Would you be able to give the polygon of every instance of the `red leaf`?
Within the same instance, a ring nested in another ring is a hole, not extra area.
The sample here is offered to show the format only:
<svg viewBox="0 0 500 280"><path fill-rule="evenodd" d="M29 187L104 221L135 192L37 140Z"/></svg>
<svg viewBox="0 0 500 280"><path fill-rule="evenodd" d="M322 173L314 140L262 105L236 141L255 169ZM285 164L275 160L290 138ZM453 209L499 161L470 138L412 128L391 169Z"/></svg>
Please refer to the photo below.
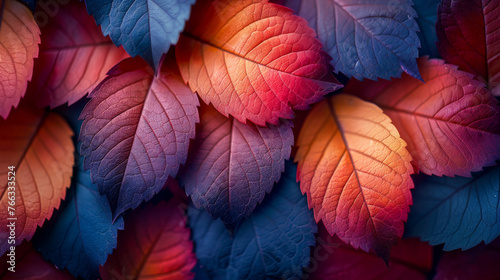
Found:
<svg viewBox="0 0 500 280"><path fill-rule="evenodd" d="M162 189L169 176L175 177L180 167L187 159L189 140L195 136L195 124L198 120L198 110L199 100L183 82L178 71L173 57L164 61L159 74L155 76L152 68L142 59L138 57L124 60L111 70L108 77L90 94L91 99L84 109L80 118L84 118L80 135L81 145L81 153L84 157L84 168L91 170L92 181L97 184L100 193L107 195L114 217L131 208L135 208L144 200L149 200Z"/></svg>
<svg viewBox="0 0 500 280"><path fill-rule="evenodd" d="M100 270L101 277L105 280L110 279L170 279L174 280L193 279L194 276L191 271L197 261L193 251L193 244L190 238L190 230L186 226L186 220L183 207L174 200L171 200L167 203L163 201L156 205L149 205L145 208L137 210L125 217L125 230L118 233L118 243L117 247Z"/></svg>
<svg viewBox="0 0 500 280"><path fill-rule="evenodd" d="M467 71L478 76L488 84L494 95L500 95L500 54L500 2L493 0L443 0L439 6L436 27L439 42L437 43L438 49L442 57L448 62L459 66L461 70Z"/></svg>
<svg viewBox="0 0 500 280"><path fill-rule="evenodd" d="M401 139L397 130L377 106L348 95L337 95L327 100L323 101L313 108L302 127L297 144L298 148L295 160L299 162L297 175L303 193L307 194L309 207L313 208L316 221L322 220L331 235L337 234L342 240L366 251L372 249L387 261L389 256L390 247L402 236L404 225L411 202L410 189L414 187L410 175L414 171L410 163L411 157L405 147L406 143Z"/></svg>
<svg viewBox="0 0 500 280"><path fill-rule="evenodd" d="M15 0L5 0L5 7L3 11L3 17L0 16L1 21L0 36L0 115L6 120L12 107L17 107L21 98L26 93L27 83L31 78L33 69L33 60L38 54L38 45L40 42L40 32L31 12L26 6Z"/></svg>
<svg viewBox="0 0 500 280"><path fill-rule="evenodd" d="M0 120L0 147L4 147L0 151L0 227L5 230L10 221L6 218L15 217L15 236L16 244L20 244L23 239L31 239L37 227L42 225L46 219L50 218L54 209L59 207L61 200L65 197L66 189L70 184L74 161L74 146L71 138L73 134L69 126L59 115L21 105L11 113L7 120ZM0 232L0 255L7 251L10 246L7 240L9 231L4 230ZM15 166L11 171L8 166ZM10 202L15 200L15 206ZM8 173L12 171L16 174ZM11 192L16 192L13 196Z"/></svg>
<svg viewBox="0 0 500 280"><path fill-rule="evenodd" d="M228 225L232 225L250 215L258 204L263 200L266 193L270 193L275 183L278 182L284 169L284 161L289 158L293 143L292 122L288 120L283 120L276 126L261 127L250 123L244 124L232 118L228 119L211 107L205 105L200 108L200 123L195 141L184 170L180 177L180 181L185 187L187 195L191 196L196 207L205 208L215 219L220 217L222 221Z"/></svg>
<svg viewBox="0 0 500 280"><path fill-rule="evenodd" d="M42 39L39 58L36 60L33 80L30 84L30 91L35 92L38 104L44 106L56 107L65 103L73 104L95 88L105 77L107 72L117 63L129 55L121 48L117 48L109 38L103 36L101 30L95 23L92 17L87 14L83 2L75 1L59 6L59 10L55 16L50 18L47 23L41 27Z"/></svg>
<svg viewBox="0 0 500 280"><path fill-rule="evenodd" d="M500 256L500 238L497 238L496 240L487 245L482 244L466 251L457 250L444 253L437 266L436 271L435 280L442 280L453 279L462 280L471 279L492 280L496 280L500 279L500 268L499 264Z"/></svg>
<svg viewBox="0 0 500 280"><path fill-rule="evenodd" d="M327 280L332 279L358 279L369 280L382 279L389 280L393 279L418 280L423 280L427 279L427 274L432 270L432 247L426 243L421 242L417 239L400 239L397 244L392 249L388 266L380 259L376 255L357 250L346 244L336 237L331 237L323 226L320 226L318 237L318 242L312 254L311 266L305 270L311 273L310 279Z"/></svg>
<svg viewBox="0 0 500 280"><path fill-rule="evenodd" d="M10 252L2 256L0 259L0 278L3 280L13 280L17 279L30 280L68 280L75 279L67 270L63 271L59 270L52 264L43 259L43 257L33 247L31 243L25 242L15 248L15 272L9 271L10 264L8 262L11 258L7 254L11 254Z"/></svg>
<svg viewBox="0 0 500 280"><path fill-rule="evenodd" d="M332 75L328 63L330 59L326 53L322 51L322 45L315 37L314 31L308 27L305 20L293 14L288 8L258 0L231 1L227 0L215 0L211 1L198 1L192 10L192 15L176 47L177 61L184 79L195 92L208 104L212 103L217 110L226 116L231 115L243 123L248 119L254 123L264 126L267 122L277 125L280 118L293 118L293 109L306 110L309 104L319 101L323 95L342 87Z"/></svg>
<svg viewBox="0 0 500 280"><path fill-rule="evenodd" d="M498 102L484 86L483 84L473 79L472 75L458 70L456 66L445 64L442 60L421 58L417 61L424 83L405 74L401 79L360 82L352 79L346 87L345 92L359 96L380 106L392 120L404 140L408 142L408 148L414 160L413 164L415 169L428 174L452 176L458 175L471 177L471 172L479 171L485 166L495 165L495 159L500 159L500 111Z"/></svg>

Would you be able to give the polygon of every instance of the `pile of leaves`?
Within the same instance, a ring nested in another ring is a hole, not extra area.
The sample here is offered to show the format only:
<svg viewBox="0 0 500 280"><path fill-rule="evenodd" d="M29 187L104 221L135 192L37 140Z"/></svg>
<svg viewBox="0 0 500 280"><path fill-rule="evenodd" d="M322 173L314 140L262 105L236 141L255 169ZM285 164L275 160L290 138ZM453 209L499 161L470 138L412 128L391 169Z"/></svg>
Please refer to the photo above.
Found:
<svg viewBox="0 0 500 280"><path fill-rule="evenodd" d="M129 0L0 0L0 226L1 279L428 279L499 279L500 235L500 109L496 96L500 96L500 0L481 0ZM11 252L15 252L15 272L8 271ZM9 232L10 217L16 219L15 236Z"/></svg>

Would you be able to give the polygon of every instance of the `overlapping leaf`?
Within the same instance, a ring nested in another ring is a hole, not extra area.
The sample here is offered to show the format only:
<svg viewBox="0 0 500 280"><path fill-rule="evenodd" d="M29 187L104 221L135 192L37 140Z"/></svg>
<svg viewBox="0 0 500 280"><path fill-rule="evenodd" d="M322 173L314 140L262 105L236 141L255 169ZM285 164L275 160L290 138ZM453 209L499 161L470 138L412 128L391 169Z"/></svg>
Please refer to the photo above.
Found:
<svg viewBox="0 0 500 280"><path fill-rule="evenodd" d="M223 222L231 226L251 214L257 204L263 200L265 195L271 191L275 182L279 181L281 174L284 169L284 161L289 158L293 142L292 121L282 120L279 125L269 125L269 127L260 127L250 123L244 124L232 118L228 119L209 106L204 105L200 111L200 117L201 121L193 147L185 168L180 177L180 181L185 187L187 195L191 196L196 207L205 208L215 219L220 217Z"/></svg>
<svg viewBox="0 0 500 280"><path fill-rule="evenodd" d="M314 233L318 230L311 211L307 209L306 199L300 192L295 179L296 167L288 161L285 174L272 192L250 217L236 228L232 238L220 220L213 220L207 212L193 208L188 209L196 252L199 261L211 279L290 279L300 278L302 274L302 268L308 265L310 256L310 247L315 244Z"/></svg>
<svg viewBox="0 0 500 280"><path fill-rule="evenodd" d="M38 45L40 41L39 35L40 31L34 19L32 14L26 6L14 0L5 0L0 7L6 6L0 12L0 74L0 115L6 120L12 107L17 107L27 88L27 82L31 79L33 70L33 60L38 54Z"/></svg>
<svg viewBox="0 0 500 280"><path fill-rule="evenodd" d="M332 280L337 279L362 279L366 280L389 279L425 280L432 267L432 257L433 251L431 246L416 239L402 239L392 248L390 259L388 266L380 259L373 254L354 249L350 246L344 243L338 237L331 237L323 226L320 226L314 255L318 259L313 259L310 266L307 270L311 271L310 279Z"/></svg>
<svg viewBox="0 0 500 280"><path fill-rule="evenodd" d="M0 258L0 278L3 280L16 280L20 279L27 280L44 280L48 279L55 280L69 280L76 279L66 271L59 270L52 264L43 259L43 257L37 252L36 252L31 243L24 242L21 246L16 247L15 254L14 268L15 272L9 271L8 272L10 256L5 255Z"/></svg>
<svg viewBox="0 0 500 280"><path fill-rule="evenodd" d="M500 95L500 54L500 2L493 0L443 0L439 6L438 17L436 28L438 39L438 49L442 57L448 62L459 66L461 70L470 72L484 80L495 95Z"/></svg>
<svg viewBox="0 0 500 280"><path fill-rule="evenodd" d="M421 47L419 51L419 56L428 55L433 58L439 57L439 55L436 44L437 42L436 26L437 14L438 6L441 0L413 0L415 9L417 13L418 17L416 19L420 32L417 33L421 43Z"/></svg>
<svg viewBox="0 0 500 280"><path fill-rule="evenodd" d="M388 262L390 248L403 233L403 229L411 201L410 189L414 187L410 175L413 171L410 155L406 149L406 143L401 139L397 130L377 106L348 95L337 95L318 104L309 114L301 130L297 144L298 178L301 183L301 191L307 194L309 207L314 209L316 221L322 220L331 235L336 234L345 242L368 252L371 248Z"/></svg>
<svg viewBox="0 0 500 280"><path fill-rule="evenodd" d="M130 0L85 0L89 14L93 15L98 25L100 24L104 35L109 35L116 45L123 45L124 49L132 56L140 55L144 59L156 70L159 66L162 55L167 52L172 44L176 44L179 37L179 33L183 30L186 20L189 18L191 6L196 0L142 0L138 1Z"/></svg>
<svg viewBox="0 0 500 280"><path fill-rule="evenodd" d="M67 268L73 275L87 279L97 279L99 275L99 266L104 264L108 256L116 246L118 229L123 229L123 220L120 216L113 224L111 210L107 199L99 194L97 186L91 183L90 172L83 170L83 161L79 161L74 173L73 183L62 206L34 237L35 247L42 253L45 258L55 264L58 268L63 269Z"/></svg>
<svg viewBox="0 0 500 280"><path fill-rule="evenodd" d="M195 124L198 120L197 106L200 104L197 98L182 81L173 61L166 59L158 76L154 76L152 69L140 58L130 58L122 62L110 71L109 75L89 96L93 98L84 109L81 116L84 120L80 136L82 142L81 154L85 156L84 167L91 170L92 181L98 185L99 191L107 196L115 217L127 209L136 207L144 200L148 200L163 187L169 176L175 176L181 164L186 160L190 138L195 136Z"/></svg>
<svg viewBox="0 0 500 280"><path fill-rule="evenodd" d="M113 45L110 39L102 35L100 28L96 26L94 20L86 13L84 4L77 1L69 1L69 3L58 6L58 12L41 26L42 38L39 57L35 63L35 70L33 79L30 85L30 91L36 93L38 105L56 107L65 103L72 104L94 89L105 77L107 72L118 62L128 56L124 50ZM43 11L45 2L40 2L39 11Z"/></svg>
<svg viewBox="0 0 500 280"><path fill-rule="evenodd" d="M498 102L484 86L485 85L473 79L472 75L458 70L456 66L445 64L442 60L419 58L419 67L425 83L412 78L406 75L401 79L375 82L370 81L360 82L352 80L346 87L345 92L357 95L380 106L391 119L401 134L403 139L408 142L408 149L412 155L415 169L428 174L452 176L456 175L470 176L470 172L479 171L485 166L494 165L496 159L500 158L500 111Z"/></svg>
<svg viewBox="0 0 500 280"><path fill-rule="evenodd" d="M182 207L174 200L167 202L163 201L156 205L149 205L145 208L138 209L125 218L125 230L118 233L118 245L105 264L100 270L102 280L117 279L174 279L178 280L193 279L192 269L197 261L193 252L193 244L190 238L190 232L186 225L186 220Z"/></svg>
<svg viewBox="0 0 500 280"><path fill-rule="evenodd" d="M32 12L34 12L37 4L37 0L22 0L21 2L25 3Z"/></svg>
<svg viewBox="0 0 500 280"><path fill-rule="evenodd" d="M319 39L332 58L331 63L336 71L340 71L349 77L353 76L358 79L368 78L375 80L379 78L387 79L400 76L403 71L417 78L421 78L415 60L418 56L418 50L420 43L417 34L418 26L415 19L417 15L410 0L317 0L313 1L305 0L287 0L287 5L295 10L298 15L306 19L311 27L315 29Z"/></svg>
<svg viewBox="0 0 500 280"><path fill-rule="evenodd" d="M54 209L59 207L61 199L65 197L67 187L69 187L74 161L74 147L71 138L73 134L66 122L55 113L48 113L22 105L12 112L7 120L0 120L0 147L0 166L4 166L0 171L0 225L4 230L10 222L15 222L16 244L20 244L23 239L31 239L37 227L42 225L46 219L50 218ZM0 234L0 256L10 247L7 240L10 231L2 230ZM8 169L9 166L14 166L15 170ZM16 218L16 220L10 220L6 218Z"/></svg>
<svg viewBox="0 0 500 280"><path fill-rule="evenodd" d="M491 280L500 279L500 268L498 265L498 261L500 258L500 238L487 245L482 244L472 249L465 251L459 251L445 252L437 265L436 271L435 280L460 279L478 279Z"/></svg>
<svg viewBox="0 0 500 280"><path fill-rule="evenodd" d="M433 245L444 243L444 250L468 249L482 242L489 243L500 235L500 167L493 167L471 178L456 177L458 178L419 176L415 182L414 201L408 221L406 235L411 236L417 236Z"/></svg>
<svg viewBox="0 0 500 280"><path fill-rule="evenodd" d="M240 1L220 0L198 1L193 8L193 14L176 47L177 61L183 78L189 85L207 104L212 103L217 110L226 116L231 115L242 122L250 121L263 126L268 122L275 125L279 124L279 118L293 118L293 109L307 109L309 104L319 101L323 95L341 87L332 75L328 65L329 57L321 49L321 43L314 38L315 34L303 19L293 15L289 9L263 0L246 0Z"/></svg>

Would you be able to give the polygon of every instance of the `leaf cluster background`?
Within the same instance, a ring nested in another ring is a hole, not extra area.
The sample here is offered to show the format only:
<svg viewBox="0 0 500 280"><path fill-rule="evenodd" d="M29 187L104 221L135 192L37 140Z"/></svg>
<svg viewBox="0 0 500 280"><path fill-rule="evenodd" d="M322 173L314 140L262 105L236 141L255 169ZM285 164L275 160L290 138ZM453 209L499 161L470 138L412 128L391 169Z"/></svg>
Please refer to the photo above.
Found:
<svg viewBox="0 0 500 280"><path fill-rule="evenodd" d="M500 249L500 105L500 1L492 0L111 0L0 0L0 247L2 279L499 279ZM13 232L8 226L11 217L17 218ZM14 256L16 272L9 271Z"/></svg>

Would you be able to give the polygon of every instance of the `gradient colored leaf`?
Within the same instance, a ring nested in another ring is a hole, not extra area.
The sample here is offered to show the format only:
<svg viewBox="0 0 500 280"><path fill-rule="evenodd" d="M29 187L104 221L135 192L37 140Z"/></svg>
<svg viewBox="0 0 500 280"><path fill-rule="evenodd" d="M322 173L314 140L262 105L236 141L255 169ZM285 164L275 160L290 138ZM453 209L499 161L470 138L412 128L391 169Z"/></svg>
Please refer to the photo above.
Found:
<svg viewBox="0 0 500 280"><path fill-rule="evenodd" d="M159 66L162 55L167 52L172 44L176 44L178 40L180 32L184 29L185 21L189 18L191 6L196 0L119 0L115 1L111 0L85 0L88 13L94 16L97 24L101 26L104 35L109 35L113 41L117 46L122 45L127 52L132 56L140 55L143 58L156 70Z"/></svg>
<svg viewBox="0 0 500 280"><path fill-rule="evenodd" d="M482 170L482 166L490 166L495 164L495 160L500 158L500 109L498 102L484 86L485 85L473 79L472 75L458 70L456 66L446 64L441 60L424 58L417 60L425 83L405 75L402 79L374 82L369 81L361 82L352 80L345 88L345 92L356 95L380 106L391 119L403 138L408 144L408 149L412 156L415 169L427 174L452 176L457 175L470 177L471 172Z"/></svg>
<svg viewBox="0 0 500 280"><path fill-rule="evenodd" d="M415 178L414 202L408 219L406 235L415 237L419 237L433 245L444 243L444 250L469 249L483 241L489 243L500 235L500 167L494 167L476 175L472 178L458 177L454 178L429 176L421 175Z"/></svg>
<svg viewBox="0 0 500 280"><path fill-rule="evenodd" d="M315 29L319 39L332 58L331 63L336 72L341 72L349 77L353 76L358 79L368 78L374 80L378 78L388 79L392 77L399 77L403 71L415 77L421 79L415 60L418 56L418 50L420 43L417 35L418 25L414 18L418 15L413 8L411 0L317 0L313 1L305 0L287 0L286 4L296 11L298 15L306 19L311 27Z"/></svg>
<svg viewBox="0 0 500 280"><path fill-rule="evenodd" d="M123 61L110 71L108 77L89 95L92 99L85 107L81 116L84 120L80 134L81 146L81 154L85 156L84 168L91 170L92 181L97 184L100 192L108 197L114 218L127 209L136 207L144 200L148 200L163 187L169 176L175 177L180 165L186 161L190 139L195 137L195 124L198 120L197 106L200 104L197 98L182 81L173 61L166 59L157 77L152 70L141 58L131 58Z"/></svg>
<svg viewBox="0 0 500 280"><path fill-rule="evenodd" d="M465 251L459 251L445 252L437 265L436 271L435 280L446 280L450 279L463 280L472 279L493 280L500 279L500 268L497 261L500 259L500 238L487 245L482 244L472 249Z"/></svg>
<svg viewBox="0 0 500 280"><path fill-rule="evenodd" d="M192 269L195 265L196 259L193 252L193 244L190 238L190 230L186 226L186 221L183 208L172 199L168 203L163 201L156 205L149 204L146 208L138 209L125 217L125 230L118 233L118 245L103 267L100 268L100 273L103 280L114 279L170 279L174 280L193 279Z"/></svg>
<svg viewBox="0 0 500 280"><path fill-rule="evenodd" d="M74 171L73 183L60 209L54 213L53 217L38 231L33 240L35 247L41 252L44 257L62 269L67 268L74 276L86 279L97 279L99 275L99 265L104 264L108 256L116 246L118 229L123 229L123 218L118 218L113 224L111 210L107 199L99 194L97 186L91 183L90 172L83 170L83 157Z"/></svg>
<svg viewBox="0 0 500 280"><path fill-rule="evenodd" d="M389 280L393 279L420 280L424 280L428 279L426 274L430 273L433 265L432 258L433 250L431 246L416 239L400 239L397 244L392 249L388 266L379 258L374 254L355 249L344 243L337 237L331 237L323 226L321 225L317 239L318 241L312 257L317 257L307 270L311 271L310 279L332 280L335 279L356 279L371 280L382 279Z"/></svg>
<svg viewBox="0 0 500 280"><path fill-rule="evenodd" d="M66 193L66 188L70 186L70 182L74 160L74 147L71 138L73 133L65 121L55 113L49 113L22 105L11 113L7 120L0 120L0 148L0 166L3 166L0 172L0 226L4 230L11 221L6 218L15 217L15 242L18 246L24 239L30 240L37 227L42 225L44 221L52 216L54 208L58 208ZM2 230L0 234L0 256L10 247L7 240L10 231ZM16 205L12 205L11 198L13 197L11 192L15 192L14 199ZM14 166L14 175L7 167ZM7 207L14 207L14 215L9 214L12 209ZM12 181L16 184L7 184ZM14 186L15 190L8 188Z"/></svg>
<svg viewBox="0 0 500 280"><path fill-rule="evenodd" d="M228 119L211 107L203 105L200 111L201 120L193 147L186 164L186 168L181 172L180 179L181 185L185 186L186 194L191 197L196 207L205 209L216 219L220 217L223 222L230 226L234 226L238 222L251 214L258 203L262 202L266 193L270 193L275 182L278 182L284 169L284 161L289 158L293 142L292 121L282 120L278 126L260 127L250 123L244 124L232 118Z"/></svg>
<svg viewBox="0 0 500 280"><path fill-rule="evenodd" d="M439 8L436 29L439 42L437 46L442 57L448 62L459 66L461 70L467 71L479 77L488 84L494 95L500 96L500 55L500 2L493 0L442 0Z"/></svg>
<svg viewBox="0 0 500 280"><path fill-rule="evenodd" d="M421 47L419 50L419 56L429 55L430 57L435 58L440 57L436 44L438 40L437 41L436 26L437 14L438 6L441 0L413 0L415 9L418 17L415 19L419 27L420 32L417 33L418 36L421 43Z"/></svg>
<svg viewBox="0 0 500 280"><path fill-rule="evenodd" d="M245 124L247 119L259 125L265 126L266 122L277 125L280 118L293 118L293 109L308 110L308 105L319 101L323 95L342 87L330 72L328 55L321 50L321 43L314 39L315 34L300 17L295 16L285 7L262 0L246 0L240 1L222 0L198 1L193 8L192 16L180 38L176 48L177 61L185 82L208 104L212 103L217 110L226 116L231 115Z"/></svg>
<svg viewBox="0 0 500 280"><path fill-rule="evenodd" d="M365 251L372 249L387 262L389 258L390 247L401 237L411 202L410 189L414 187L410 175L413 171L410 155L406 149L406 145L389 118L375 105L348 95L337 95L327 100L323 101L310 112L301 130L297 144L298 148L295 160L299 163L297 176L301 183L301 191L307 194L309 207L313 209L316 221L322 220L331 235L336 234L345 242Z"/></svg>
<svg viewBox="0 0 500 280"><path fill-rule="evenodd" d="M66 103L73 104L95 88L105 77L107 72L118 62L128 56L124 50L113 45L110 39L102 35L100 28L96 26L92 17L87 14L83 3L76 1L71 1L63 5L59 5L58 12L41 26L42 39L39 57L35 63L34 77L30 85L30 91L36 94L37 104L41 106L49 106L53 108ZM38 11L43 11L42 5Z"/></svg>
<svg viewBox="0 0 500 280"><path fill-rule="evenodd" d="M66 271L59 270L52 264L43 259L40 253L36 252L31 243L23 242L24 243L16 247L15 252L15 272L8 271L10 256L4 255L0 258L0 279L5 280L48 280L46 279L55 280L68 280L75 279L71 274Z"/></svg>
<svg viewBox="0 0 500 280"><path fill-rule="evenodd" d="M252 215L235 229L232 238L220 220L213 220L207 212L190 206L188 210L198 260L206 271L211 279L296 279L302 276L302 268L308 265L310 256L310 247L315 245L314 233L318 230L311 211L307 209L306 198L300 193L298 184L295 179L296 167L291 162L287 162L285 174L272 192L256 210Z"/></svg>
<svg viewBox="0 0 500 280"><path fill-rule="evenodd" d="M33 60L38 54L38 45L40 42L40 31L30 11L26 6L15 0L6 0L1 4L5 5L4 9L0 13L1 26L0 31L0 115L6 120L12 107L17 107L21 98L25 94L27 87L27 82L32 78L33 66Z"/></svg>

